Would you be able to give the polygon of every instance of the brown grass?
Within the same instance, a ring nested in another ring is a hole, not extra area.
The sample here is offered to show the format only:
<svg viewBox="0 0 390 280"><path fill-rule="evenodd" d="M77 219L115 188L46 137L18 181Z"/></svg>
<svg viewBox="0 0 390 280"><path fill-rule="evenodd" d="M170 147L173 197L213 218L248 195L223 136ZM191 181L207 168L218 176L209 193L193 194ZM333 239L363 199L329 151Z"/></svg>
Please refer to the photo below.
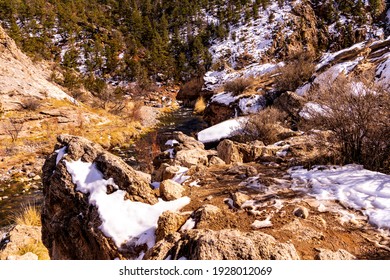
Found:
<svg viewBox="0 0 390 280"><path fill-rule="evenodd" d="M194 112L197 114L202 114L206 108L206 103L203 96L202 96L198 98L195 104L194 108Z"/></svg>
<svg viewBox="0 0 390 280"><path fill-rule="evenodd" d="M37 226L41 226L41 214L40 209L37 205L31 204L26 204L28 205L23 205L21 210L14 214L13 218L12 218L14 222L18 225Z"/></svg>
<svg viewBox="0 0 390 280"><path fill-rule="evenodd" d="M234 94L232 95L239 95L243 93L244 93L245 90L253 84L253 79L251 78L237 78L237 79L230 81L226 82L224 86L224 90L227 92L230 92Z"/></svg>
<svg viewBox="0 0 390 280"><path fill-rule="evenodd" d="M280 91L295 91L299 87L309 80L315 70L315 65L313 57L304 53L300 53L302 54L298 54L289 60L284 67L279 67L277 76L275 76L275 87Z"/></svg>
<svg viewBox="0 0 390 280"><path fill-rule="evenodd" d="M30 252L38 256L38 260L50 260L49 254L47 249L42 242L43 241L38 241L36 240L24 245L18 249L18 255L22 256L27 253Z"/></svg>
<svg viewBox="0 0 390 280"><path fill-rule="evenodd" d="M284 112L272 107L268 107L257 114L251 116L249 120L246 124L243 132L241 141L251 141L258 140L262 141L267 145L274 143L280 140L278 136L280 133L281 123L283 123L287 116Z"/></svg>
<svg viewBox="0 0 390 280"><path fill-rule="evenodd" d="M28 98L22 102L22 105L23 109L30 111L34 111L38 110L41 105L41 101L35 98Z"/></svg>

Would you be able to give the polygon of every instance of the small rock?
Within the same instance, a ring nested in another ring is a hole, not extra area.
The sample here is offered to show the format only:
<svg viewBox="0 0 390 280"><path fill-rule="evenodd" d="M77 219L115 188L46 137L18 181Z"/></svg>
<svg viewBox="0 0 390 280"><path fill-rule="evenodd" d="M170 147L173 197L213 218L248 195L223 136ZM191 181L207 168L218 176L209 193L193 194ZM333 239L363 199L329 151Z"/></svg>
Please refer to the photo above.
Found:
<svg viewBox="0 0 390 280"><path fill-rule="evenodd" d="M315 258L318 260L354 260L357 258L356 257L347 251L342 249L337 250L339 251L334 252L330 250L326 249L324 249L318 248L320 249L315 249L319 251Z"/></svg>
<svg viewBox="0 0 390 280"><path fill-rule="evenodd" d="M206 201L210 201L214 198L212 197L214 196L210 195L206 197L205 200Z"/></svg>
<svg viewBox="0 0 390 280"><path fill-rule="evenodd" d="M160 188L160 192L163 199L168 201L177 199L182 197L182 193L183 193L185 189L183 186L176 182L172 180L169 179L162 182L161 183Z"/></svg>
<svg viewBox="0 0 390 280"><path fill-rule="evenodd" d="M28 178L33 178L38 175L34 174L36 173L30 172L32 173L28 173L27 177L28 175Z"/></svg>
<svg viewBox="0 0 390 280"><path fill-rule="evenodd" d="M162 240L163 239L170 234L177 232L186 221L186 217L178 213L173 212L169 211L166 211L159 217L158 224L156 231L156 241Z"/></svg>
<svg viewBox="0 0 390 280"><path fill-rule="evenodd" d="M307 219L309 215L309 211L306 207L300 206L295 209L294 208L293 214L298 217L305 219Z"/></svg>
<svg viewBox="0 0 390 280"><path fill-rule="evenodd" d="M166 167L163 171L162 176L162 180L172 179L180 169L180 167L178 166L170 166Z"/></svg>
<svg viewBox="0 0 390 280"><path fill-rule="evenodd" d="M209 166L218 165L224 165L226 164L224 160L223 160L217 156L212 156L210 160L209 161Z"/></svg>
<svg viewBox="0 0 390 280"><path fill-rule="evenodd" d="M7 257L7 260L38 260L38 256L35 254L31 252L29 252L21 256L12 255Z"/></svg>
<svg viewBox="0 0 390 280"><path fill-rule="evenodd" d="M41 176L37 175L33 177L33 181L34 180L36 181L41 180Z"/></svg>
<svg viewBox="0 0 390 280"><path fill-rule="evenodd" d="M241 207L245 201L246 201L250 200L250 196L247 195L241 192L237 192L233 194L232 197L234 204L241 208Z"/></svg>

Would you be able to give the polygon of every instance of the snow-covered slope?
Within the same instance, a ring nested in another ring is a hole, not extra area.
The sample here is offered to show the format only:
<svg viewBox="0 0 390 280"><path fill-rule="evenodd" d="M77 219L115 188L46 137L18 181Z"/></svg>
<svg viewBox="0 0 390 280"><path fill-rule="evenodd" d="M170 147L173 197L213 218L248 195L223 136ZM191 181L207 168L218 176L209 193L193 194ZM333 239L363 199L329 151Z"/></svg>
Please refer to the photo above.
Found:
<svg viewBox="0 0 390 280"><path fill-rule="evenodd" d="M265 10L261 7L257 18L243 24L244 20L239 24L230 27L229 34L225 40L218 40L213 43L209 50L212 56L213 65L212 70L206 73L204 77L205 82L204 90L211 91L217 91L227 82L239 77L252 77L261 76L272 71L278 66L283 65L283 60L288 56L301 51L315 53L321 47L319 42L325 41L328 46L334 52L326 52L317 66L317 71L328 64L340 54L349 50L341 50L339 54L336 50L340 50L347 40L346 29L348 25L356 34L350 36L358 36L352 40L360 40L361 43L352 46L351 50L365 47L368 41L384 39L384 30L379 25L373 24L370 15L366 15L367 22L359 23L352 15L348 15L341 11L337 11L338 15L337 20L326 25L320 31L317 24L323 20L319 14L318 7L308 1L285 1L281 6L276 2L270 4Z"/></svg>

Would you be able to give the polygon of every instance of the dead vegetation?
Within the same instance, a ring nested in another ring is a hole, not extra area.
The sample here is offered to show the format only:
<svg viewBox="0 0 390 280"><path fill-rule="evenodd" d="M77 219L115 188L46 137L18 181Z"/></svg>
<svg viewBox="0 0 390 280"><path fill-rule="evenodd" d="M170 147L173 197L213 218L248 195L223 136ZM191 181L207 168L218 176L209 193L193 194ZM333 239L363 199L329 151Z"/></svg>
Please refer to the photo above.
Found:
<svg viewBox="0 0 390 280"><path fill-rule="evenodd" d="M224 90L227 92L231 92L232 94L236 96L241 94L244 93L245 90L253 84L253 78L247 78L241 77L234 80L226 82L224 86Z"/></svg>
<svg viewBox="0 0 390 280"><path fill-rule="evenodd" d="M312 105L306 108L308 115L303 123L308 128L312 128L325 130L329 130L333 132L333 145L339 148L339 157L343 163L355 163L362 164L369 169L389 172L390 162L390 97L387 91L374 84L373 78L365 76L349 77L345 77L341 75L333 83L330 79L313 89L309 96Z"/></svg>
<svg viewBox="0 0 390 280"><path fill-rule="evenodd" d="M299 87L309 80L315 71L315 66L314 59L311 55L304 53L299 53L294 56L287 61L285 66L279 68L277 71L278 74L275 77L275 87L277 90L282 92L287 91L295 91Z"/></svg>
<svg viewBox="0 0 390 280"><path fill-rule="evenodd" d="M280 140L278 136L280 132L281 125L285 120L287 116L284 112L272 107L268 107L257 114L251 116L248 121L245 125L243 133L240 140L245 142L248 141L260 140L267 145L274 143Z"/></svg>
<svg viewBox="0 0 390 280"><path fill-rule="evenodd" d="M12 117L10 117L4 122L3 123L3 129L6 135L7 135L10 137L11 137L13 143L16 142L19 136L19 135L23 128L24 122L24 121L25 120Z"/></svg>

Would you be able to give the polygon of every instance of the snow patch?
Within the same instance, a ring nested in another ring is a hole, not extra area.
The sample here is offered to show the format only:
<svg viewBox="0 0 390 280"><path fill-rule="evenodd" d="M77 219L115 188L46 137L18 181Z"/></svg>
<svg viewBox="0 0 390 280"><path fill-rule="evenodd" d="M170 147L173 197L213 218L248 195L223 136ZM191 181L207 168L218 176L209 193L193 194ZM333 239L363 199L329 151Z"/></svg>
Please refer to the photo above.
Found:
<svg viewBox="0 0 390 280"><path fill-rule="evenodd" d="M231 137L239 134L243 129L244 125L248 119L247 117L240 117L242 118L231 119L220 123L210 127L201 131L197 135L198 141L205 143L210 143L219 141L222 139Z"/></svg>
<svg viewBox="0 0 390 280"><path fill-rule="evenodd" d="M129 244L139 245L146 244L150 249L155 243L155 232L159 216L165 211L178 211L190 202L190 198L185 197L172 201L167 202L160 200L154 205L138 202L134 202L130 200L125 200L125 191L119 189L112 178L105 180L103 174L99 171L94 163L83 162L80 160L71 162L65 161L67 169L72 177L72 182L77 186L76 190L85 194L89 194L88 199L90 204L97 207L102 223L99 228L105 236L112 238L118 248L123 244ZM107 195L107 185L113 186L117 191Z"/></svg>
<svg viewBox="0 0 390 280"><path fill-rule="evenodd" d="M58 165L58 164L64 156L68 155L66 154L67 146L65 146L55 151L57 153L56 160L56 165Z"/></svg>
<svg viewBox="0 0 390 280"><path fill-rule="evenodd" d="M305 192L319 200L337 200L346 207L360 211L369 218L369 222L379 228L390 228L390 175L383 174L378 172L369 171L358 165L351 164L342 167L332 166L318 166L310 170L299 168L292 168L288 171L293 179L293 189Z"/></svg>
<svg viewBox="0 0 390 280"><path fill-rule="evenodd" d="M271 220L270 222L271 217L267 217L266 219L261 221L257 220L254 221L251 226L254 229L259 229L268 227L272 227L273 226Z"/></svg>

